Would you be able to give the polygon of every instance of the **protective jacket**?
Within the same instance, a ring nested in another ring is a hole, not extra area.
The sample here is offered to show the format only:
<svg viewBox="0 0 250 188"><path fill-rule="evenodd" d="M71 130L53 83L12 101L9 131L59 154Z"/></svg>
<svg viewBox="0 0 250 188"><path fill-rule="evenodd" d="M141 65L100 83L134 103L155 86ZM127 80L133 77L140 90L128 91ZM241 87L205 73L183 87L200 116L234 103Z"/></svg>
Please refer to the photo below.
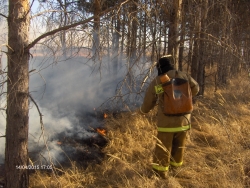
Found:
<svg viewBox="0 0 250 188"><path fill-rule="evenodd" d="M178 116L168 116L164 115L163 110L163 105L164 105L163 101L164 93L156 94L155 86L161 84L160 75L155 78L150 84L145 94L144 100L142 105L140 108L141 113L144 114L148 113L152 109L153 109L156 104L158 104L157 122L158 130L157 138L160 140L164 147L159 147L159 145L156 145L153 158L153 169L158 171L163 172L167 171L170 165L177 167L182 165L183 161L184 148L186 135L186 131L190 129L191 123L191 114L189 114ZM190 76L184 72L178 71L177 77L183 79L188 80L191 88L192 96L195 96L199 90L199 86L197 82ZM166 73L171 78L175 78L176 74L176 70L171 70Z"/></svg>
<svg viewBox="0 0 250 188"><path fill-rule="evenodd" d="M142 106L140 107L141 113L147 114L158 102L158 105L157 125L159 128L173 128L172 131L170 130L165 132L176 132L182 131L184 130L179 127L185 127L190 125L190 114L185 115L185 117L183 116L167 116L163 114L163 94L159 94L157 95L155 90L155 86L161 84L160 77L161 76L157 76L150 84L145 94L144 100ZM198 93L199 89L199 85L198 84L192 77L185 73L180 71L178 71L178 77L181 78L188 80L191 88L192 94L194 96ZM176 70L171 70L167 72L167 74L170 78L174 78Z"/></svg>

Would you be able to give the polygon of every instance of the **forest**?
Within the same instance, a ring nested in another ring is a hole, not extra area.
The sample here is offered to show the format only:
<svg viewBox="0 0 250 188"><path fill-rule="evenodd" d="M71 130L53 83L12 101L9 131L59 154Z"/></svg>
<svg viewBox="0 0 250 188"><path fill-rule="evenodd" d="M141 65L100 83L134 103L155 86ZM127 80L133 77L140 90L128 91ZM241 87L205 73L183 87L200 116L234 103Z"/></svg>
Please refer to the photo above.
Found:
<svg viewBox="0 0 250 188"><path fill-rule="evenodd" d="M250 187L250 160L248 159L250 144L248 124L249 104L249 81L250 73L249 60L250 2L245 0L88 0L4 0L0 2L0 41L1 45L0 60L0 110L1 114L0 131L1 148L0 159L0 185L10 187L166 187ZM177 70L187 72L198 82L200 89L198 96L194 97L194 110L192 118L192 127L187 142L186 163L179 171L171 173L168 180L161 180L151 174L150 165L155 139L156 109L145 117L134 113L141 103L148 84L155 76L155 64L159 58L171 53ZM67 136L78 139L77 131L84 133L86 137L96 136L106 143L95 143L91 145L93 152L102 151L96 155L87 149L80 148L81 152L90 152L90 156L82 159L92 161L89 165L78 164L79 158L70 160L70 166L56 166L50 155L51 147L61 148L64 142L74 147L70 152L75 151L79 143L63 139ZM48 154L41 154L42 158L50 157L47 164L52 169L40 170L19 169L20 165L25 166L36 164L29 141L35 137L45 146L32 145L32 148L45 149ZM40 132L36 136L31 130L35 129L33 116L36 116ZM59 123L62 128L53 129L57 136L47 136L53 130L46 127L56 127ZM84 132L84 128L91 125L91 131Z"/></svg>

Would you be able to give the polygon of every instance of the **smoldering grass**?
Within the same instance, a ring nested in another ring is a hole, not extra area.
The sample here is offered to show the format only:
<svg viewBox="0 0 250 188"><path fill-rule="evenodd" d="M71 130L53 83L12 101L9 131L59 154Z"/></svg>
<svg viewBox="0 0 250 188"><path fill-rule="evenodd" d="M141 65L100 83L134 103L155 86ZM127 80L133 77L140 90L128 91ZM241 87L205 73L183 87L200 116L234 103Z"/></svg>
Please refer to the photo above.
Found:
<svg viewBox="0 0 250 188"><path fill-rule="evenodd" d="M181 187L204 188L210 187L233 188L241 188L250 186L250 161L249 157L250 153L249 125L250 121L249 116L250 111L249 106L250 97L248 93L250 92L249 81L242 81L239 83L240 78L235 78L227 88L220 89L215 92L212 86L208 87L204 96L198 98L196 102L192 120L192 128L188 133L183 166L178 168L174 171L170 169L170 175L168 180L162 180L154 175L151 168L152 158L154 147L157 142L155 138L156 134L156 111L154 110L148 116L133 115L129 112L120 114L119 118L115 117L106 118L105 127L107 133L108 145L101 150L106 154L100 164L91 164L86 169L73 163L71 167L63 170L61 175L57 175L58 183L52 175L38 171L30 177L30 187L81 187L94 188L98 187L111 188L129 187L154 188L162 187L177 188Z"/></svg>

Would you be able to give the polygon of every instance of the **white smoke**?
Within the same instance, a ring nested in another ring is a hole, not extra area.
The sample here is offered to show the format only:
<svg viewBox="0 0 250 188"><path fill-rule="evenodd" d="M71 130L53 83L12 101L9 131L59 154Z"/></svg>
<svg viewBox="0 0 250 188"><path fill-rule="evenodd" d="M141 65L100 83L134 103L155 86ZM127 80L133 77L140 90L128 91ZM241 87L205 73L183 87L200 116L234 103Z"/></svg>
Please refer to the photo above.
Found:
<svg viewBox="0 0 250 188"><path fill-rule="evenodd" d="M82 130L99 126L97 119L91 116L95 113L94 108L98 107L110 97L114 95L116 84L119 80L114 80L114 76L106 68L104 63L101 72L98 71L85 64L88 59L81 57L55 63L54 65L51 60L40 57L36 57L30 61L30 70L34 70L30 75L30 93L32 97L36 102L42 115L44 126L44 137L40 137L42 133L39 114L35 104L30 100L29 123L29 150L31 151L43 146L45 141L49 141L48 144L54 156L58 157L57 151L59 149L55 141L52 140L54 135L59 134L68 130L73 131ZM0 116L0 136L5 134L5 114L3 110ZM0 138L0 163L3 162L5 146L5 138ZM92 133L86 133L85 136L92 136ZM121 75L125 73L120 72Z"/></svg>
<svg viewBox="0 0 250 188"><path fill-rule="evenodd" d="M83 57L77 57L64 61L57 61L55 64L51 59L44 57L34 57L30 62L30 70L33 70L30 74L30 93L32 97L36 102L42 115L44 127L44 132L42 132L38 110L33 102L30 100L29 123L29 152L38 151L46 158L50 154L55 159L60 161L62 153L61 148L57 145L57 140L52 140L55 136L62 133L71 136L75 133L80 132L76 137L93 137L97 133L94 133L87 131L100 126L99 120L94 116L97 111L93 110L97 108L115 94L115 90L119 82L124 78L125 72L124 67L120 67L119 72L113 72L108 68L110 67L107 61L96 64L88 59ZM5 134L5 114L3 110L0 116L0 136ZM5 138L0 138L0 163L2 163L4 158L5 142ZM45 142L49 150L49 154L45 146Z"/></svg>
<svg viewBox="0 0 250 188"><path fill-rule="evenodd" d="M107 70L103 69L99 72L90 67L85 64L88 59L85 59L81 57L59 62L56 64L52 65L52 62L48 61L42 62L43 59L39 58L34 59L30 66L36 70L30 77L30 92L36 102L39 106L40 110L43 115L45 135L43 142L48 140L49 153L53 159L61 160L63 153L57 143L53 138L58 134L72 134L78 131L84 132L85 129L89 129L100 126L98 120L93 115L95 111L93 110L98 107L108 99L114 95L115 88L118 80L114 80L114 76ZM30 114L30 134L36 134L29 137L30 138L29 147L31 151L34 148L38 145L42 145L41 140L37 140L41 134L41 130L39 120L39 115L35 105L31 103L32 107ZM86 132L80 136L88 137L93 136L94 133ZM46 148L42 154L45 158L48 157L48 152ZM48 68L44 69L42 68L49 66Z"/></svg>

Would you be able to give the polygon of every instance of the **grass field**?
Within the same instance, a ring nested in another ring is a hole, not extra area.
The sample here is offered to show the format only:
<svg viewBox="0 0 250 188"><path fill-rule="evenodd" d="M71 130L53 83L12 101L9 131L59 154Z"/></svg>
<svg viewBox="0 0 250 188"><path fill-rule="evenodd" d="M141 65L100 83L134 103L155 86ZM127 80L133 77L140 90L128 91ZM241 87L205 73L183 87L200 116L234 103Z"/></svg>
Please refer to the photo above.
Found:
<svg viewBox="0 0 250 188"><path fill-rule="evenodd" d="M30 176L30 187L46 187L50 188L57 187L65 187L74 188L78 187L97 188L177 188L185 187L186 188L245 188L250 187L250 116L249 118L250 110L250 82L249 78L242 79L238 78L230 82L227 88L221 89L215 92L212 86L207 86L205 95L196 98L195 107L192 119L192 127L188 134L183 166L174 171L170 170L168 180L163 180L154 175L151 169L151 165L153 152L156 141L155 137L156 133L156 123L155 119L156 111L155 109L146 116L132 115L134 113L123 113L115 117L109 116L105 120L106 138L109 144L101 150L106 154L100 164L91 164L87 168L83 168L72 161L72 167L66 169L56 170L57 173L46 173L41 171L37 171Z"/></svg>

